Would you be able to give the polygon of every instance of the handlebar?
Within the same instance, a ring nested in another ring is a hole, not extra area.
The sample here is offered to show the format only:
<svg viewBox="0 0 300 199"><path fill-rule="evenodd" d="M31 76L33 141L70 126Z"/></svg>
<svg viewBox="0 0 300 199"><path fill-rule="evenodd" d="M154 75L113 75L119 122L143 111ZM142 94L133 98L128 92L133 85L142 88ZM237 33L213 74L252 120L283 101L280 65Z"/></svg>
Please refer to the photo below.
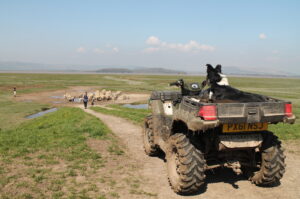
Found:
<svg viewBox="0 0 300 199"><path fill-rule="evenodd" d="M177 86L178 87L183 85L184 83L183 79L180 79L174 82L172 82L168 85L173 86Z"/></svg>
<svg viewBox="0 0 300 199"><path fill-rule="evenodd" d="M169 86L175 86L180 87L184 85L184 83L183 79L180 79L174 82L169 83ZM202 82L200 87L201 87L202 90L207 84L208 86L208 80L207 79L203 81Z"/></svg>
<svg viewBox="0 0 300 199"><path fill-rule="evenodd" d="M171 86L178 86L179 85L177 80L176 82L172 82L168 85Z"/></svg>

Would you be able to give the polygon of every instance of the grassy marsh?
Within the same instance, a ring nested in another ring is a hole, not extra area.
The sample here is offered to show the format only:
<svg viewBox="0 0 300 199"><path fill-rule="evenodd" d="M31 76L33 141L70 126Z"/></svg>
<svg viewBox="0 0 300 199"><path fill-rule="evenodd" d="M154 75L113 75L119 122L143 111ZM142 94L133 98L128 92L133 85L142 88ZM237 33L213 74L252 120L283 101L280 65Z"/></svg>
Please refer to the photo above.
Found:
<svg viewBox="0 0 300 199"><path fill-rule="evenodd" d="M146 75L89 74L14 74L0 73L0 102L3 104L0 107L0 117L3 118L0 122L0 129L8 129L25 121L24 116L35 112L48 105L29 102L17 102L12 99L11 95L11 91L14 86L17 86L18 93L22 94L29 93L55 90L58 89L65 89L72 86L93 86L113 90L119 90L129 92L136 92L149 93L153 90L176 90L176 88L167 86L169 83L179 78L183 78L187 81L192 82L201 82L205 77L199 76ZM290 101L293 103L293 111L299 119L300 117L300 79L284 78L270 78L238 77L229 77L229 81L232 86L245 91L267 95L273 97ZM273 125L269 128L276 132L282 139L296 139L300 138L300 120L298 119L295 124L291 126L281 124L277 125ZM129 118L135 122L139 122L144 113L115 107L115 111L110 111L99 108L100 111ZM132 116L127 115L130 111L132 112Z"/></svg>
<svg viewBox="0 0 300 199"><path fill-rule="evenodd" d="M23 95L69 88L75 86L91 86L101 89L118 90L129 92L149 93L153 90L177 90L173 87L169 87L168 83L182 77L191 82L195 81L201 82L205 77L191 76L133 75L85 74L12 74L0 73L0 171L0 198L117 198L121 195L119 187L127 187L127 194L149 196L157 195L143 191L142 185L135 180L133 166L128 163L124 163L126 156L118 141L101 121L77 108L61 108L56 112L48 114L40 118L30 120L23 118L27 115L32 114L53 106L42 102L24 101L19 101L12 97L12 88L16 86L18 95ZM293 111L298 119L294 125L283 124L271 125L270 130L274 131L281 139L290 141L300 139L300 79L229 77L231 85L242 90L262 94L293 102ZM142 124L144 117L151 111L127 108L117 105L109 105L109 109L94 106L93 110L131 120L136 124ZM97 151L87 143L90 139L98 146L102 146L101 150ZM120 176L126 173L123 180L113 180L112 175ZM103 169L107 167L111 170L108 173ZM107 188L111 192L102 192Z"/></svg>

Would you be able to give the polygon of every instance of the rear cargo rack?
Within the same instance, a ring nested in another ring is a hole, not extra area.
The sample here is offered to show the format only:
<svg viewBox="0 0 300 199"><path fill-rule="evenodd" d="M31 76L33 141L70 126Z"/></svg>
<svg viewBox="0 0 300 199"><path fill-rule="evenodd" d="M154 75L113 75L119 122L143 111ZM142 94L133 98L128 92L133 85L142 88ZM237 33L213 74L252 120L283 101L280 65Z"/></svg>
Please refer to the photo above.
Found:
<svg viewBox="0 0 300 199"><path fill-rule="evenodd" d="M286 117L285 114L285 104L290 103L288 102L272 98L268 98L271 100L268 102L260 102L238 103L204 103L199 101L193 100L191 96L184 96L182 101L182 105L185 106L185 109L189 109L192 111L199 110L200 107L207 105L215 105L217 108L217 113L218 119L221 124L240 123L255 123L259 122L274 123L283 122Z"/></svg>

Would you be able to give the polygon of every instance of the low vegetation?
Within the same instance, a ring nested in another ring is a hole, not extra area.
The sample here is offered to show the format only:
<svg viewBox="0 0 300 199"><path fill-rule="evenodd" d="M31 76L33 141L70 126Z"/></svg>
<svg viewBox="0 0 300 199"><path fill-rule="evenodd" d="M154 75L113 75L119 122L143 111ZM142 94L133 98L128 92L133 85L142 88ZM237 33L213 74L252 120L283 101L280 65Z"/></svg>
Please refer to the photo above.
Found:
<svg viewBox="0 0 300 199"><path fill-rule="evenodd" d="M73 194L79 196L90 195L82 187L78 186L76 179L79 175L83 178L89 178L101 168L105 166L107 160L103 158L101 153L95 151L90 148L87 143L87 139L105 140L108 144L107 152L123 154L122 150L116 146L116 140L107 127L98 119L85 113L81 110L77 108L61 108L56 112L28 121L13 129L0 131L0 193L1 198L60 198L68 195L71 199ZM85 185L93 187L92 180ZM98 188L92 192L100 195Z"/></svg>
<svg viewBox="0 0 300 199"><path fill-rule="evenodd" d="M98 107L91 107L92 110L106 114L108 114L124 118L130 120L136 124L142 125L143 122L145 117L149 114L150 114L150 110L146 109L137 109L124 107L121 105L115 104L113 105L109 105L108 108Z"/></svg>
<svg viewBox="0 0 300 199"><path fill-rule="evenodd" d="M0 131L0 198L6 199L17 198L58 198L107 199L118 198L125 195L129 198L134 195L138 194L142 197L155 197L156 193L151 193L144 191L148 181L136 173L139 163L129 158L125 152L120 142L104 124L97 118L84 112L78 108L70 108L64 107L55 112L47 114L39 118L28 120L14 128Z"/></svg>
<svg viewBox="0 0 300 199"><path fill-rule="evenodd" d="M84 133L88 133L88 136L103 139L108 137L110 130L96 118L85 114L83 111L77 108L62 108L55 113L49 114L42 117L31 120L11 130L1 131L0 136L0 152L7 157L10 156L14 157L21 156L40 150L52 151L62 158L67 159L75 159L82 154L82 157L90 156L85 152L86 146L83 142L87 139ZM65 153L61 153L66 149L68 150L72 149L77 156L75 157L64 157Z"/></svg>
<svg viewBox="0 0 300 199"><path fill-rule="evenodd" d="M0 131L8 129L17 126L23 122L26 121L25 116L30 115L35 113L49 108L49 106L44 104L28 102L18 102L14 100L10 97L2 95L3 96L0 95L0 105L1 103L0 110L0 119L1 117L0 124Z"/></svg>
<svg viewBox="0 0 300 199"><path fill-rule="evenodd" d="M0 73L0 194L0 198L97 198L101 199L112 198L118 198L123 196L156 197L156 193L148 193L145 188L148 179L143 179L135 174L138 163L132 162L125 152L124 147L120 147L120 143L101 121L77 108L61 108L57 111L35 119L27 120L25 116L53 107L42 102L30 101L21 101L12 97L12 88L16 86L18 95L22 95L67 88L74 86L91 86L101 89L114 90L121 90L127 92L133 92L148 93L153 90L174 90L178 88L168 87L168 83L182 77L189 82L201 82L205 77L193 76L130 75L92 74L11 74ZM297 117L296 124L292 125L284 124L270 125L269 129L274 132L283 140L293 140L300 139L300 79L250 78L228 77L231 85L242 90L266 95L293 102L293 111ZM98 107L91 108L95 111L128 119L136 124L141 125L146 115L150 113L149 110L126 108L121 105L109 105L108 108Z"/></svg>
<svg viewBox="0 0 300 199"><path fill-rule="evenodd" d="M293 140L300 139L300 123L298 122L292 125L288 124L282 124L282 123L274 125L270 125L269 130L275 133L279 138L279 139L284 140Z"/></svg>

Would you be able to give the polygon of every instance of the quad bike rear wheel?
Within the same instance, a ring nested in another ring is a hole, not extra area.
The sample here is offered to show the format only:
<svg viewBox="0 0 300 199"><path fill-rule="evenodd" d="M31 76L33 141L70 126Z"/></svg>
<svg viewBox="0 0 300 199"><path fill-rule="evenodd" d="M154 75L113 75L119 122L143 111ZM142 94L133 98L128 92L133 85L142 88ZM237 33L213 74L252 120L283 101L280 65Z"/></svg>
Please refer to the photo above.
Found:
<svg viewBox="0 0 300 199"><path fill-rule="evenodd" d="M191 144L189 140L185 135L180 133L173 134L168 140L168 151L166 155L169 181L172 188L176 193L184 195L191 194L197 192L201 187L204 183L205 176L204 172L205 172L206 163L203 154Z"/></svg>
<svg viewBox="0 0 300 199"><path fill-rule="evenodd" d="M261 186L270 186L279 184L281 178L282 178L285 171L286 164L285 163L285 155L283 154L283 150L281 146L281 143L275 135L271 132L268 131L263 133L264 140L261 149L261 164L260 169L256 172L252 173L252 175L249 179L255 184Z"/></svg>

